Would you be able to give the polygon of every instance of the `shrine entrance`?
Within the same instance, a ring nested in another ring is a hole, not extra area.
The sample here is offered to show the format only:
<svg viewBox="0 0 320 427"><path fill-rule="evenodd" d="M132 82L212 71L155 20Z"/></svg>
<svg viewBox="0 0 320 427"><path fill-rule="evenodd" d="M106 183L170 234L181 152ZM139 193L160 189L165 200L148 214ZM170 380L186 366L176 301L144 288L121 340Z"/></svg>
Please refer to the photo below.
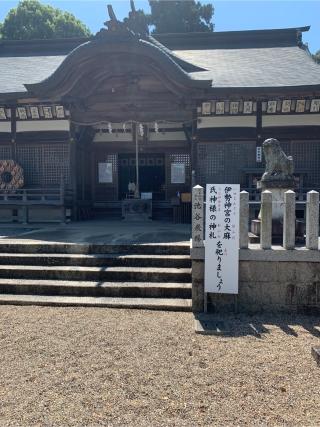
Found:
<svg viewBox="0 0 320 427"><path fill-rule="evenodd" d="M165 158L164 154L139 154L139 185L140 193L147 195L149 194L153 200L165 200ZM133 196L132 192L129 191L128 186L130 182L135 184L136 180L136 157L134 153L130 154L119 154L118 161L118 176L119 200L125 199Z"/></svg>
<svg viewBox="0 0 320 427"><path fill-rule="evenodd" d="M179 217L184 215L172 215L172 211L190 211L191 172L196 170L196 112L199 104L208 90L212 89L212 79L195 79L189 73L207 71L182 59L152 37L142 28L134 31L116 19L110 6L110 21L89 41L82 44L63 60L59 67L43 82L25 85L35 98L58 101L68 109L70 124L70 163L72 195L71 209L74 219L83 219L98 216L123 218L124 203L134 207L135 211L143 205L152 206L152 218ZM136 189L129 191L127 184L131 182Z"/></svg>

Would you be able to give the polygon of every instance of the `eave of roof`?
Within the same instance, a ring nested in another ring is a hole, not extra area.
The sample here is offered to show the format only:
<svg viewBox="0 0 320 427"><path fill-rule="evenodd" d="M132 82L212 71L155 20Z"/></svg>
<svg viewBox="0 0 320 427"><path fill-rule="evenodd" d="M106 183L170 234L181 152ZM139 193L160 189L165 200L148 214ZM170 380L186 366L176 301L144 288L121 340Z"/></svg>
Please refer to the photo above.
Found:
<svg viewBox="0 0 320 427"><path fill-rule="evenodd" d="M171 50L191 50L198 49L202 50L213 49L246 49L252 47L274 47L300 45L301 41L301 33L309 31L310 26L302 27L256 30L234 31L192 33L178 34L180 33L168 34L154 34L154 37Z"/></svg>

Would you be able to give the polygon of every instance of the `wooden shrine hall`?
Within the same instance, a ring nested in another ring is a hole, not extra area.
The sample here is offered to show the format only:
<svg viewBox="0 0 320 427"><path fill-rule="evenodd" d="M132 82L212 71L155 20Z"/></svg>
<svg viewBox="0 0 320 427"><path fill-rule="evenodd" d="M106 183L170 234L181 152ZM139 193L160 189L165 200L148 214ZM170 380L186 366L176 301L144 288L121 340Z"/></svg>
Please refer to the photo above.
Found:
<svg viewBox="0 0 320 427"><path fill-rule="evenodd" d="M242 188L250 192L251 199L258 199L256 182L265 170L261 147L264 139L272 137L279 139L285 152L294 158L297 197L303 200L308 189L320 190L320 66L315 63L301 37L310 27L284 29L205 33L149 35L144 28L129 29L117 19L109 6L110 21L96 35L88 39L43 40L39 41L0 41L0 221L64 221L66 216L73 220L101 217L105 218L141 215L145 218L170 219L187 222L190 217L190 195L192 185L211 183L240 183Z"/></svg>

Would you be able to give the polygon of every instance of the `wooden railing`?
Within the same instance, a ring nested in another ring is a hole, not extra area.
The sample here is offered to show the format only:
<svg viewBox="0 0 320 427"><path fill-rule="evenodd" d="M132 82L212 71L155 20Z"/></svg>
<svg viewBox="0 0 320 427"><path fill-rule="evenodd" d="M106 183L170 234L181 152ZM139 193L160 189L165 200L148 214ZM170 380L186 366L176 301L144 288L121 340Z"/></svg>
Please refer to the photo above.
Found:
<svg viewBox="0 0 320 427"><path fill-rule="evenodd" d="M1 222L6 221L10 221L10 208L14 213L12 215L11 221L16 221L15 217L18 211L22 213L19 216L24 223L28 223L32 207L47 208L53 212L53 209L58 212L57 217L53 222L64 222L67 220L66 215L66 208L71 207L73 198L73 191L62 186L58 187L52 188L27 188L12 190L0 190L0 209L3 208L5 213L5 219L1 218ZM47 222L47 218L44 217L41 221Z"/></svg>
<svg viewBox="0 0 320 427"><path fill-rule="evenodd" d="M14 190L0 190L0 205L38 205L55 205L59 206L64 205L66 201L71 200L72 195L72 191L61 187L59 188L26 188Z"/></svg>

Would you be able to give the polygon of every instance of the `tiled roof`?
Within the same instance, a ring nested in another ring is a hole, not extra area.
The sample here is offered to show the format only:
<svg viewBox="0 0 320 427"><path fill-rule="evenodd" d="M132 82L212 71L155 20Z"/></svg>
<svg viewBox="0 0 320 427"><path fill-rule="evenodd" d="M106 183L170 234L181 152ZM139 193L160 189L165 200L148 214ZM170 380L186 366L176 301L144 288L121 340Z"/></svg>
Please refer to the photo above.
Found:
<svg viewBox="0 0 320 427"><path fill-rule="evenodd" d="M212 88L266 88L312 86L320 86L320 66L314 62L299 40L299 34L307 29L284 29L280 30L267 30L191 35L177 35L175 39L172 35L164 35L158 38L175 49L172 53L182 59L176 64L185 69L194 80L212 80ZM62 41L20 42L0 42L0 94L27 93L24 84L39 83L50 76L64 60L68 51L72 50L74 44L81 44L84 40ZM205 70L196 72L187 62Z"/></svg>
<svg viewBox="0 0 320 427"><path fill-rule="evenodd" d="M297 86L320 85L320 65L316 64L309 53L303 49L296 46L289 47L256 48L242 49L189 50L177 51L174 53L184 60L206 69L208 71L191 73L194 79L212 79L212 86L215 87L284 87Z"/></svg>
<svg viewBox="0 0 320 427"><path fill-rule="evenodd" d="M61 63L64 60L65 56L16 56L10 57L6 56L4 57L0 57L0 93L26 92L26 88L24 87L24 83L34 83L39 82L51 75Z"/></svg>

